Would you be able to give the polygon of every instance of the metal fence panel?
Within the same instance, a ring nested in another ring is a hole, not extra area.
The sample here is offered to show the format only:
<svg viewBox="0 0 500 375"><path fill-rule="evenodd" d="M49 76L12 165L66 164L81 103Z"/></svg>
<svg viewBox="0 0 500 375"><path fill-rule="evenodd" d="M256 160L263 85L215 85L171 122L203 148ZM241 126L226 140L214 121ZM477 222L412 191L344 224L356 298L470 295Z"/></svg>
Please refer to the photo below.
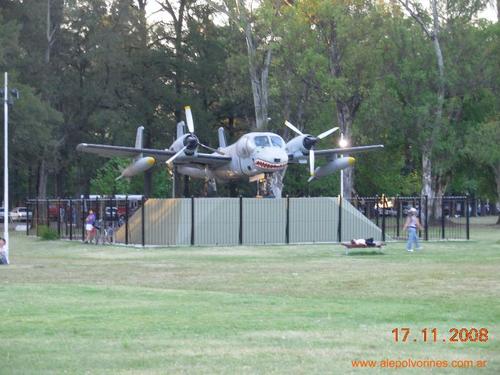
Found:
<svg viewBox="0 0 500 375"><path fill-rule="evenodd" d="M197 198L192 200L194 201L194 244L199 245L235 245L239 243L239 199L229 198Z"/></svg>
<svg viewBox="0 0 500 375"><path fill-rule="evenodd" d="M148 199L145 203L145 223L144 227L145 233L145 243L148 245L189 245L191 242L191 199ZM143 213L139 210L134 216L140 217ZM134 230L134 225L131 230Z"/></svg>
<svg viewBox="0 0 500 375"><path fill-rule="evenodd" d="M346 200L342 200L341 210L342 214L341 227L341 236L340 241L349 241L352 239L357 239L364 238L362 239L372 238L377 241L382 240L382 232L380 228L375 225L371 220L366 217L358 210ZM391 238L385 238L388 240Z"/></svg>
<svg viewBox="0 0 500 375"><path fill-rule="evenodd" d="M338 242L338 219L339 208L337 198L290 198L290 243Z"/></svg>
<svg viewBox="0 0 500 375"><path fill-rule="evenodd" d="M282 244L286 242L286 199L273 199L251 198L244 198L242 208L242 240L243 244Z"/></svg>

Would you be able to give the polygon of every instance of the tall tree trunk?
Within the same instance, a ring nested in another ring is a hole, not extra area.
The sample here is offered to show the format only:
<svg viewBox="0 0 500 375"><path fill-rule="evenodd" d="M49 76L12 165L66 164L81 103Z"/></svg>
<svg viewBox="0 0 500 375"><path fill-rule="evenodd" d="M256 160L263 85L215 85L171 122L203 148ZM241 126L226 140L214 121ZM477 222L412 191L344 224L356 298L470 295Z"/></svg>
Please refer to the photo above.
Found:
<svg viewBox="0 0 500 375"><path fill-rule="evenodd" d="M439 175L435 177L436 180L435 197L441 199L444 197L447 186L448 186L449 180L450 179L445 176L441 175ZM434 203L432 214L432 217L436 218L440 218L444 213L442 211L442 204L437 204L437 201L435 205ZM454 213L452 212L454 209L450 204L450 208L449 212L450 216Z"/></svg>
<svg viewBox="0 0 500 375"><path fill-rule="evenodd" d="M351 131L354 118L356 112L359 107L361 99L356 93L347 99L336 99L336 109L337 121L342 133L347 141L351 141ZM336 20L331 20L329 26L329 32L326 38L329 54L329 58L330 74L337 79L343 76L341 60L341 52L339 49L337 37ZM343 171L343 197L350 199L354 189L354 174L352 168L348 168Z"/></svg>
<svg viewBox="0 0 500 375"><path fill-rule="evenodd" d="M149 169L145 171L144 176L144 195L148 198L152 196L152 177L153 173L152 169ZM144 138L145 141L143 147L148 148L152 147L151 146L151 132L147 130L144 133L145 137ZM149 121L147 121L146 125L150 125Z"/></svg>
<svg viewBox="0 0 500 375"><path fill-rule="evenodd" d="M257 47L254 42L251 16L251 12L246 8L247 4L244 0L224 0L224 5L222 6L211 0L207 0L208 4L219 11L227 15L230 21L234 23L238 28L244 32L247 48L247 52L249 64L249 72L255 111L255 127L259 130L266 129L268 121L268 84L269 67L271 62L272 50L270 46L265 49L263 61L259 61L257 55Z"/></svg>
<svg viewBox="0 0 500 375"><path fill-rule="evenodd" d="M46 158L42 158L39 166L38 175L38 197L39 199L43 199L47 198L47 190L48 172L47 163L45 159Z"/></svg>
<svg viewBox="0 0 500 375"><path fill-rule="evenodd" d="M432 209L434 201L434 191L432 185L432 169L431 148L427 145L422 145L422 185L421 196L428 196L428 212L432 212Z"/></svg>
<svg viewBox="0 0 500 375"><path fill-rule="evenodd" d="M431 0L433 27L433 31L431 34L431 38L433 43L438 70L438 81L437 102L435 116L435 122L431 132L431 139L428 140L427 145L422 146L424 149L422 155L423 172L422 181L422 192L430 197L434 197L435 195L432 182L433 178L432 173L432 156L433 146L442 126L442 119L445 89L444 70L444 62L439 37L440 32L439 17L437 6L437 0ZM433 213L434 218L439 218L438 212L434 206L434 210L430 210L428 206L428 211ZM439 188L439 181L441 180L437 174L434 178L436 182L435 186ZM424 164L424 153L428 159ZM435 200L431 199L427 202L432 202ZM424 171L424 167L429 169ZM432 203L428 203L428 205L432 205Z"/></svg>
<svg viewBox="0 0 500 375"><path fill-rule="evenodd" d="M47 64L50 62L51 49L55 41L55 35L56 27L52 27L51 12L51 0L47 0L47 17L46 34L47 44L45 56L45 60Z"/></svg>
<svg viewBox="0 0 500 375"><path fill-rule="evenodd" d="M351 115L351 111L349 107L346 103L337 100L337 120L342 133L345 139L348 141L351 139L351 135L352 123L353 119ZM354 182L354 176L353 169L350 167L344 170L342 174L343 176L343 190L342 194L345 199L350 199L352 195Z"/></svg>
<svg viewBox="0 0 500 375"><path fill-rule="evenodd" d="M435 115L435 120L429 135L422 143L422 195L426 195L429 197L428 204L428 212L433 212L432 206L434 202L433 197L435 196L433 182L432 165L432 154L435 140L439 134L439 131L442 126L442 117L444 100L445 84L445 72L444 61L439 38L440 31L439 16L437 0L431 0L430 3L432 12L431 16L432 22L432 30L427 26L420 14L419 10L411 6L407 0L399 0L400 4L409 12L411 16L420 26L429 39L432 41L436 58L438 70L438 82L437 99Z"/></svg>
<svg viewBox="0 0 500 375"><path fill-rule="evenodd" d="M184 75L183 72L184 60L182 42L182 35L184 23L184 15L188 6L188 0L180 0L178 6L178 10L176 14L170 0L165 0L162 4L159 0L158 3L165 11L167 11L172 18L174 26L174 30L175 36L174 35L175 63L175 68L174 83L176 96L178 101L175 106L174 113L177 123L182 120L182 105L181 101L182 99L183 79Z"/></svg>
<svg viewBox="0 0 500 375"><path fill-rule="evenodd" d="M267 128L268 116L268 85L269 67L271 62L272 52L270 46L265 53L264 63L260 64L257 58L257 51L253 39L251 24L246 17L242 17L242 20L245 24L245 36L247 47L249 66L249 72L252 90L255 114L255 125L256 129L261 130Z"/></svg>

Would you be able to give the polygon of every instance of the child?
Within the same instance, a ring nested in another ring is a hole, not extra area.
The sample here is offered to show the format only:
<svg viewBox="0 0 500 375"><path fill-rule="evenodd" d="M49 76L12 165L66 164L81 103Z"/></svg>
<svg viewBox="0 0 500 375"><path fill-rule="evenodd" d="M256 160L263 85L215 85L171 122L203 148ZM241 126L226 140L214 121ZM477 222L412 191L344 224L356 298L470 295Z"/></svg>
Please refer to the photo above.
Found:
<svg viewBox="0 0 500 375"><path fill-rule="evenodd" d="M6 241L4 238L0 238L0 265L7 265L9 264L7 256L7 253L5 249Z"/></svg>
<svg viewBox="0 0 500 375"><path fill-rule="evenodd" d="M84 242L86 243L90 243L95 237L97 232L95 227L94 226L96 220L96 216L90 208L87 218L85 219L85 223L86 237Z"/></svg>
<svg viewBox="0 0 500 375"><path fill-rule="evenodd" d="M416 215L418 211L413 207L409 209L407 218L402 230L408 229L408 239L406 248L408 252L413 252L412 246L414 242L415 244L416 250L421 250L422 248L419 243L418 238L417 229L421 229L422 227L418 218Z"/></svg>

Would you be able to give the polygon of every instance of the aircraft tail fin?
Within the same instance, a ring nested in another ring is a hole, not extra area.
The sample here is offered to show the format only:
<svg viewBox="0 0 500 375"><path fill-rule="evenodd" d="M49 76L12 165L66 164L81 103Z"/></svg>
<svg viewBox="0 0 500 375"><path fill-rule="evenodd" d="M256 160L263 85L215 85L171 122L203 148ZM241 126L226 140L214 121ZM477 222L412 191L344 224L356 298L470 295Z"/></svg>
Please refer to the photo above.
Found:
<svg viewBox="0 0 500 375"><path fill-rule="evenodd" d="M135 148L143 148L143 136L144 126L139 126L137 129L136 135Z"/></svg>
<svg viewBox="0 0 500 375"><path fill-rule="evenodd" d="M179 121L181 122L177 123L177 138L181 138L185 133L185 125L184 121Z"/></svg>
<svg viewBox="0 0 500 375"><path fill-rule="evenodd" d="M225 135L225 131L223 127L219 127L218 132L219 147L222 148L227 147L227 144Z"/></svg>

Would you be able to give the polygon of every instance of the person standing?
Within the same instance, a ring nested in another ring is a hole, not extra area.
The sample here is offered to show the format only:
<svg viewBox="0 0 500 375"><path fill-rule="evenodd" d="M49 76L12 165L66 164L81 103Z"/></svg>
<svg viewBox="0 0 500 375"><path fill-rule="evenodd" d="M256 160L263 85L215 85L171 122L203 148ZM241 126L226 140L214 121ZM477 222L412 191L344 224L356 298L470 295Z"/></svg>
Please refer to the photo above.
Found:
<svg viewBox="0 0 500 375"><path fill-rule="evenodd" d="M6 250L5 249L6 241L4 238L0 238L0 265L8 265L9 263Z"/></svg>
<svg viewBox="0 0 500 375"><path fill-rule="evenodd" d="M88 215L85 220L85 223L86 237L84 242L87 243L91 242L94 238L96 233L96 230L94 225L96 220L96 217L92 209L90 209Z"/></svg>
<svg viewBox="0 0 500 375"><path fill-rule="evenodd" d="M413 243L417 251L422 249L419 242L417 230L423 228L417 216L417 210L413 207L409 209L407 218L402 230L408 230L408 237L407 244L406 248L408 252L413 252Z"/></svg>

